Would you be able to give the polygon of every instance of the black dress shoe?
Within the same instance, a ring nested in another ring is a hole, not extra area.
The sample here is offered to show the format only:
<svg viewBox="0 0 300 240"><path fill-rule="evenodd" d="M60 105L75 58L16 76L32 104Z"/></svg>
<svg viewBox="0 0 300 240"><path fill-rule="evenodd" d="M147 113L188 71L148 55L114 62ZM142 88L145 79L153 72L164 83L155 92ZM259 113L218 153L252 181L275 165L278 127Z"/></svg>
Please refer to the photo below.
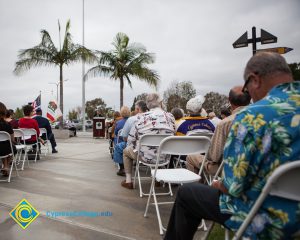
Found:
<svg viewBox="0 0 300 240"><path fill-rule="evenodd" d="M58 153L58 152L55 148L54 150L53 148L52 153Z"/></svg>
<svg viewBox="0 0 300 240"><path fill-rule="evenodd" d="M118 176L126 176L125 171L124 173L124 169L121 170L121 168L117 173Z"/></svg>

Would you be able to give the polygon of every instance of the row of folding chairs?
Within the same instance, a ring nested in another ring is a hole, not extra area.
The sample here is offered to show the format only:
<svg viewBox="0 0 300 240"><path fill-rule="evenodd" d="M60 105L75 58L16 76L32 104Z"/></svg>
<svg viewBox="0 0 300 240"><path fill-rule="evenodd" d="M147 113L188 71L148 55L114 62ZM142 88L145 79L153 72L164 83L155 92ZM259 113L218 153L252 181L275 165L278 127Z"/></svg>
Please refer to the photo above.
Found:
<svg viewBox="0 0 300 240"><path fill-rule="evenodd" d="M41 127L40 132L40 136L45 133L46 138L45 142L45 146L39 144L37 133L35 129L29 129L21 128L19 129L14 129L14 136L16 140L16 144L15 146L17 151L14 154L13 148L13 144L11 140L11 135L6 132L0 130L0 142L8 141L10 145L11 150L11 154L3 156L0 156L0 159L11 157L12 163L9 169L9 174L8 178L4 180L0 180L1 181L5 181L10 182L13 168L15 167L17 177L18 175L18 170L24 170L26 160L29 167L28 153L33 149L36 149L34 157L34 161L37 162L38 153L43 151L46 156L49 151L49 142L46 129ZM37 141L31 144L26 143L26 140L30 139L32 136L36 136Z"/></svg>
<svg viewBox="0 0 300 240"><path fill-rule="evenodd" d="M158 202L157 197L159 195L172 195L171 184L182 184L186 183L197 182L204 176L206 182L210 185L212 181L218 178L223 168L224 162L223 160L214 176L210 176L203 170L206 158L202 163L199 173L198 175L186 169L180 168L171 169L163 168L167 165L169 160L163 163L159 162L161 154L170 155L206 154L210 145L210 136L171 136L166 134L162 135L157 135L144 135L140 138L140 142L138 148L138 160L136 166L134 181L134 187L137 179L139 187L140 197L144 196L148 196L144 217L147 217L148 211L150 204L155 206L156 213L159 227L159 232L161 236L166 229L163 226L160 214L159 205L172 204L175 202ZM253 218L267 196L268 194L293 200L300 201L300 193L297 185L300 180L300 160L285 164L277 168L269 178L257 201L249 213L246 219L238 231L234 234L234 239L240 239ZM139 161L140 157L140 148L143 146L158 147L156 165L149 164ZM150 168L152 181L151 182L150 192L147 194L143 192L141 182L142 179L139 170L141 164ZM155 181L167 183L169 186L169 193L156 193L155 188ZM225 229L225 239L229 239L229 231ZM206 229L205 221L203 219L200 227ZM154 203L151 203L151 198L153 198Z"/></svg>

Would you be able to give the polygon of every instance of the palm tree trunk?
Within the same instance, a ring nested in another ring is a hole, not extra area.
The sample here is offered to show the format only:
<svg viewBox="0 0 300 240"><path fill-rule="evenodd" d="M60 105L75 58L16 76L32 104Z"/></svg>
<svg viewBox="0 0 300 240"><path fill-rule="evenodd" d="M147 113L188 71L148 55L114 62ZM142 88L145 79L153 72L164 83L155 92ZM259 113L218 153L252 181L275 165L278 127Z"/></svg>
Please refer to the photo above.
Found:
<svg viewBox="0 0 300 240"><path fill-rule="evenodd" d="M120 110L123 105L123 94L124 82L123 77L120 77Z"/></svg>
<svg viewBox="0 0 300 240"><path fill-rule="evenodd" d="M64 128L63 127L63 65L60 65L60 109L62 113L62 116L60 120L60 129Z"/></svg>

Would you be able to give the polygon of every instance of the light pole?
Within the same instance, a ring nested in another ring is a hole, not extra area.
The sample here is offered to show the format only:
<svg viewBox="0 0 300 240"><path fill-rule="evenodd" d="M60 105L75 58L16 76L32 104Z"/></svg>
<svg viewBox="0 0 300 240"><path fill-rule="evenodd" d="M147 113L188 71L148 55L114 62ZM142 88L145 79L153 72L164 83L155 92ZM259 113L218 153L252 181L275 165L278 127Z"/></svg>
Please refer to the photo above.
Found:
<svg viewBox="0 0 300 240"><path fill-rule="evenodd" d="M56 82L49 82L49 84L55 84L57 88L56 94L57 106L59 104L58 101L58 87L60 84L60 82L54 83ZM63 80L64 82L69 80L67 79Z"/></svg>
<svg viewBox="0 0 300 240"><path fill-rule="evenodd" d="M85 63L83 60L82 65L82 113L83 125L82 129L84 133L86 131L85 124L85 81L84 77L85 73ZM82 19L82 44L84 48L85 43L84 34L85 36L84 25L84 0L82 2L83 6Z"/></svg>

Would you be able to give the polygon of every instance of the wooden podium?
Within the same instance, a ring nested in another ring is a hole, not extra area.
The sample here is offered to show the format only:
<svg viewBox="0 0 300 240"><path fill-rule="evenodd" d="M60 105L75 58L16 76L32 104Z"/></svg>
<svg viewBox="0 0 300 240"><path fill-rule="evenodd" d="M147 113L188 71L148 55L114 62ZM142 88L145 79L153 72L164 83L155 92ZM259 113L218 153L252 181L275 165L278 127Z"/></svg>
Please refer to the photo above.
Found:
<svg viewBox="0 0 300 240"><path fill-rule="evenodd" d="M94 117L93 120L93 137L96 138L105 137L105 117Z"/></svg>

